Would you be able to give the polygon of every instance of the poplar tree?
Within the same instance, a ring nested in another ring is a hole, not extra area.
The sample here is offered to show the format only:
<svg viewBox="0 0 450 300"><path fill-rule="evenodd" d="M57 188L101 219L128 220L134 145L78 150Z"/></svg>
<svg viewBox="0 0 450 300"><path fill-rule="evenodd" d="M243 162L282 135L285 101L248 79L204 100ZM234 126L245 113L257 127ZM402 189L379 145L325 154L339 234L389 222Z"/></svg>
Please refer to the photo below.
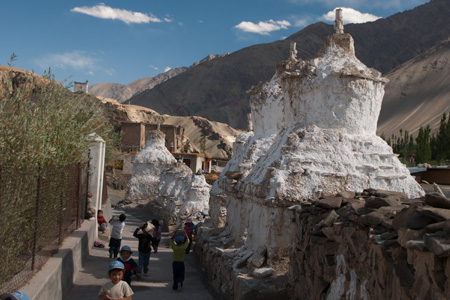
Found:
<svg viewBox="0 0 450 300"><path fill-rule="evenodd" d="M427 125L425 129L422 127L420 127L418 137L417 135L416 142L416 162L419 163L425 163L431 160L431 154L430 137L431 129L429 125Z"/></svg>

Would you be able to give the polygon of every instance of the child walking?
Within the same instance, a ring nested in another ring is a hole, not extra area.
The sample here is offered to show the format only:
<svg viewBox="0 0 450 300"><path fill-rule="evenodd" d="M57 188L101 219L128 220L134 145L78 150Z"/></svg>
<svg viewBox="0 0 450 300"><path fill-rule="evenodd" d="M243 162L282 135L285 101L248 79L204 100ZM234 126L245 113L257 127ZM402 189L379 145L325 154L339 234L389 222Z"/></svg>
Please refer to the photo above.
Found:
<svg viewBox="0 0 450 300"><path fill-rule="evenodd" d="M195 227L192 221L192 217L191 219L190 217L185 220L185 224L184 229L186 233L189 240L189 244L185 251L185 254L189 254L192 242L192 239Z"/></svg>
<svg viewBox="0 0 450 300"><path fill-rule="evenodd" d="M156 253L157 253L160 241L161 241L161 237L162 227L157 219L153 219L151 223L154 225L153 233L153 237L152 246L155 254Z"/></svg>
<svg viewBox="0 0 450 300"><path fill-rule="evenodd" d="M127 282L130 287L131 285L131 277L132 275L136 275L138 272L138 266L135 261L131 257L132 252L130 247L125 245L121 249L120 253L120 257L116 260L120 262L124 265L124 269L123 280Z"/></svg>
<svg viewBox="0 0 450 300"><path fill-rule="evenodd" d="M181 236L175 236L176 234L175 232L171 239L170 244L173 251L173 261L172 265L173 269L173 284L172 288L181 292L185 275L185 264L184 266L185 251L189 244L189 240L185 231L185 237Z"/></svg>
<svg viewBox="0 0 450 300"><path fill-rule="evenodd" d="M124 265L118 261L114 261L109 264L108 273L109 277L111 281L108 282L103 285L98 295L98 300L109 300L113 299L122 300L131 300L134 293L131 288L126 282L122 280L124 272Z"/></svg>
<svg viewBox="0 0 450 300"><path fill-rule="evenodd" d="M125 226L126 215L122 213L117 221L117 217L113 217L110 221L112 225L111 235L109 243L109 257L112 258L112 257L117 258L118 254L121 244L123 230Z"/></svg>
<svg viewBox="0 0 450 300"><path fill-rule="evenodd" d="M134 230L133 236L139 239L138 251L139 253L138 268L138 272L137 277L139 278L143 270L145 277L148 272L148 268L151 252L151 244L153 241L153 237L149 232L151 225L149 226L147 222L142 225ZM142 233L137 234L139 230L142 230Z"/></svg>

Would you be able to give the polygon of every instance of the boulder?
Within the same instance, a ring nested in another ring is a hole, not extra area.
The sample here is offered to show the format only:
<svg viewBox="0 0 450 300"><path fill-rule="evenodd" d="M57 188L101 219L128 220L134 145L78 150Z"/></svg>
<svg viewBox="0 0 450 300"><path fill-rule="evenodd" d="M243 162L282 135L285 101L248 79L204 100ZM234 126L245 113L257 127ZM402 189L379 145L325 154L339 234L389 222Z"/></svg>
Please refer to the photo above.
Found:
<svg viewBox="0 0 450 300"><path fill-rule="evenodd" d="M425 203L429 205L438 208L450 209L450 199L447 198L438 193L433 192L435 193L426 194L425 197Z"/></svg>
<svg viewBox="0 0 450 300"><path fill-rule="evenodd" d="M433 233L439 231L443 231L445 226L446 221L442 221L442 222L433 223L428 225L425 227L425 231L428 233Z"/></svg>
<svg viewBox="0 0 450 300"><path fill-rule="evenodd" d="M327 209L336 209L340 208L343 199L340 197L329 197L327 198L321 199L316 202L316 205Z"/></svg>
<svg viewBox="0 0 450 300"><path fill-rule="evenodd" d="M250 257L249 261L251 264L257 268L260 268L264 263L266 259L264 255L262 255L259 253L255 253Z"/></svg>
<svg viewBox="0 0 450 300"><path fill-rule="evenodd" d="M425 244L423 240L411 240L406 242L406 247L409 249L413 250L424 251L425 247Z"/></svg>
<svg viewBox="0 0 450 300"><path fill-rule="evenodd" d="M234 270L235 269L244 267L246 265L247 261L253 254L254 253L250 251L246 251L243 256L235 261L233 265Z"/></svg>
<svg viewBox="0 0 450 300"><path fill-rule="evenodd" d="M421 215L426 216L433 219L437 222L446 221L444 220L450 219L450 211L449 209L439 208L429 206L425 206L421 208L418 208L416 211Z"/></svg>
<svg viewBox="0 0 450 300"><path fill-rule="evenodd" d="M408 228L415 229L415 230L424 228L430 224L434 223L436 221L428 216L415 214L406 220L406 224Z"/></svg>
<svg viewBox="0 0 450 300"><path fill-rule="evenodd" d="M370 212L366 206L365 208L365 200L363 199L349 199L347 203L347 207L349 207L354 210L356 214L361 215L366 214Z"/></svg>
<svg viewBox="0 0 450 300"><path fill-rule="evenodd" d="M426 248L438 256L442 257L446 257L450 255L450 241L447 235L438 233L435 233L431 234L425 234L424 237L424 243Z"/></svg>
<svg viewBox="0 0 450 300"><path fill-rule="evenodd" d="M274 271L272 268L256 268L252 273L255 277L260 278L265 278L270 276Z"/></svg>
<svg viewBox="0 0 450 300"><path fill-rule="evenodd" d="M369 208L373 208L375 209L386 206L395 206L401 204L401 203L398 197L388 197L384 198L380 197L370 197L372 198L367 198L366 201L365 206Z"/></svg>
<svg viewBox="0 0 450 300"><path fill-rule="evenodd" d="M355 192L349 191L342 191L338 193L337 196L340 197L347 199L351 199L355 198Z"/></svg>
<svg viewBox="0 0 450 300"><path fill-rule="evenodd" d="M373 195L377 197L382 197L384 198L389 197L389 198L401 200L402 199L408 199L408 197L406 193L394 191L380 190L376 190L372 192Z"/></svg>

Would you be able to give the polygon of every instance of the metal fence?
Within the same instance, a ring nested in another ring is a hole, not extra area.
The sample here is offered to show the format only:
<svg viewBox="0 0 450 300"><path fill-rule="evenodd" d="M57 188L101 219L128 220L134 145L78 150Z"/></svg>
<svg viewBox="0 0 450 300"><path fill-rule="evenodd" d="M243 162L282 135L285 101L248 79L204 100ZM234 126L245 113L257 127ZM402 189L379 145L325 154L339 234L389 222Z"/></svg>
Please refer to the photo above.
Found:
<svg viewBox="0 0 450 300"><path fill-rule="evenodd" d="M31 278L59 248L65 237L81 226L84 218L86 202L86 179L82 180L80 164L64 167L58 166L16 169L9 168L2 166L0 170L0 294L17 290L28 282Z"/></svg>

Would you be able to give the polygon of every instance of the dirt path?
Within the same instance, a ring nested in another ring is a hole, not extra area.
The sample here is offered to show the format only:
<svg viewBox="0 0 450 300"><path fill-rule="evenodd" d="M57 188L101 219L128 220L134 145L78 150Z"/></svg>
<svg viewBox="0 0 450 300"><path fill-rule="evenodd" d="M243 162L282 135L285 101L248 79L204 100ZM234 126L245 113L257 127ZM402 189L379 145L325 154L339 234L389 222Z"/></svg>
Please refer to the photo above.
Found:
<svg viewBox="0 0 450 300"><path fill-rule="evenodd" d="M163 233L163 240L157 253L152 253L149 268L149 275L139 280L133 278L132 287L134 294L132 300L165 299L184 299L207 300L218 299L217 295L215 296L207 284L203 274L199 269L197 260L195 254L191 253L185 256L186 272L183 291L179 292L172 290L172 251L168 246L168 233ZM108 265L113 259L109 258L107 243L108 237L104 236L99 239L106 244L106 248L93 248L83 268L75 278L75 283L67 294L64 300L81 300L98 299L97 295L102 285L108 281L107 272ZM138 263L138 251L137 253L138 240L132 236L135 228L143 224L143 220L139 219L132 215L127 214L126 224L123 235L122 245L129 245L133 251L132 257ZM115 216L125 212L120 210L113 210Z"/></svg>

